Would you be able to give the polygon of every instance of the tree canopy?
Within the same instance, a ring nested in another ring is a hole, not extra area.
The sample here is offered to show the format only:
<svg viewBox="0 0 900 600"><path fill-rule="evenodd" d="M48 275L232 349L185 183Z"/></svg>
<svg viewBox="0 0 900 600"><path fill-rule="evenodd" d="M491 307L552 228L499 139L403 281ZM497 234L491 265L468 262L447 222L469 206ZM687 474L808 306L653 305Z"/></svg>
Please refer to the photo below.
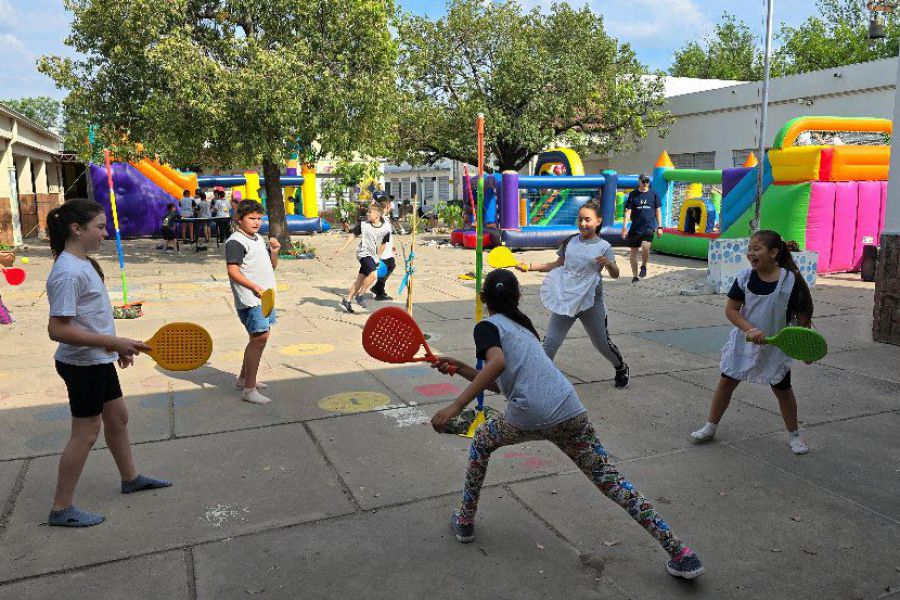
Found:
<svg viewBox="0 0 900 600"><path fill-rule="evenodd" d="M537 153L559 141L582 151L601 152L626 147L645 136L647 128L667 123L667 114L663 109L661 73L649 73L628 45L621 44L605 32L602 17L586 7L576 9L565 3L555 3L545 15L537 9L526 11L514 0L483 2L477 0L449 0L446 15L436 20L405 14L399 22L401 102L399 106L397 159L423 164L447 157L473 163L476 155L474 124L478 112L486 114L486 154L498 169L520 169Z"/></svg>
<svg viewBox="0 0 900 600"><path fill-rule="evenodd" d="M900 48L900 18L893 14L885 14L885 40L871 41L867 39L870 14L865 0L817 0L817 13L795 28L782 24L775 36L772 63L772 76L796 74L885 58L896 57ZM744 22L725 12L713 32L701 42L689 42L675 53L675 59L669 73L675 76L742 80L758 80L762 78L762 46L758 36L754 35Z"/></svg>
<svg viewBox="0 0 900 600"><path fill-rule="evenodd" d="M64 103L70 126L70 144L87 158L91 151L84 142L89 125L97 124L97 143L115 149L120 157L133 154L135 141L176 165L239 166L262 164L266 179L267 207L273 234L284 239L284 211L280 180L280 164L299 147L304 159L312 162L322 155L347 156L357 152L378 154L390 145L396 85L395 80L396 45L389 28L395 11L391 0L269 0L263 3L252 0L66 0L66 7L74 13L72 30L66 42L85 58L44 57L38 66L70 93Z"/></svg>
<svg viewBox="0 0 900 600"><path fill-rule="evenodd" d="M0 104L3 104L29 118L45 128L58 127L61 125L61 104L58 100L45 96L37 96L18 99L0 99Z"/></svg>

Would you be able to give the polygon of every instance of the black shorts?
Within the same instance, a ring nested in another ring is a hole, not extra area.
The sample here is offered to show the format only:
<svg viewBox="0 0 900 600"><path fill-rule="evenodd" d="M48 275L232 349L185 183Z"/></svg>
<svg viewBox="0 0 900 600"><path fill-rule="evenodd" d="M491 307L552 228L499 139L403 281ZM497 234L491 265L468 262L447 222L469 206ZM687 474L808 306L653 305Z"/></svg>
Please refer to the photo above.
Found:
<svg viewBox="0 0 900 600"><path fill-rule="evenodd" d="M167 241L176 239L174 233L170 227L162 227L162 238Z"/></svg>
<svg viewBox="0 0 900 600"><path fill-rule="evenodd" d="M652 243L654 235L653 231L645 233L633 233L629 232L626 238L626 243L628 247L637 248L641 246L643 242L648 242Z"/></svg>
<svg viewBox="0 0 900 600"><path fill-rule="evenodd" d="M775 384L772 384L771 387L776 390L787 390L792 388L791 379L791 371L789 370L783 378L782 380ZM737 381L736 379L725 374L721 372L721 376L725 378L733 381Z"/></svg>
<svg viewBox="0 0 900 600"><path fill-rule="evenodd" d="M113 363L84 366L73 365L56 361L56 371L64 381L67 388L71 413L74 418L85 418L92 417L102 414L104 403L123 397L116 369Z"/></svg>
<svg viewBox="0 0 900 600"><path fill-rule="evenodd" d="M365 276L377 271L378 263L373 257L367 256L359 259L360 266L359 273Z"/></svg>

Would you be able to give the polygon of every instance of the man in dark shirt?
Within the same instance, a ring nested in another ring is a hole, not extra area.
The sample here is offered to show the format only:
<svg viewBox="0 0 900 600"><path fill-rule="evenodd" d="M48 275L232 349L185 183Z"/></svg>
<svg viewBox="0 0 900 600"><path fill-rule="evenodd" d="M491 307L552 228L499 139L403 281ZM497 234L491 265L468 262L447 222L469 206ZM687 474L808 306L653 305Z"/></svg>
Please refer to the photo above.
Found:
<svg viewBox="0 0 900 600"><path fill-rule="evenodd" d="M650 177L645 173L640 174L638 188L630 193L624 205L625 212L622 237L627 240L627 244L630 248L630 261L633 277L632 282L638 282L640 278L646 277L647 265L654 232L659 238L662 234L661 221L661 201L655 191L650 188ZM640 270L638 272L637 254L640 248L642 258Z"/></svg>

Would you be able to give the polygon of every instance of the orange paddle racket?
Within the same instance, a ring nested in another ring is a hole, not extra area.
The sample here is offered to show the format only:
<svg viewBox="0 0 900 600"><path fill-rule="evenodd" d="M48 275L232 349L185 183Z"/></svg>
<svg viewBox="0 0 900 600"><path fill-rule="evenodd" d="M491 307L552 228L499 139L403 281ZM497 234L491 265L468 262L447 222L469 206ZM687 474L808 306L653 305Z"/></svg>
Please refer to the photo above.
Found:
<svg viewBox="0 0 900 600"><path fill-rule="evenodd" d="M384 362L395 363L426 361L434 363L438 358L433 354L416 322L409 314L399 307L389 306L378 310L369 317L363 330L362 339L363 347L370 356ZM425 352L425 357L415 357L423 345ZM452 376L456 371L456 367L451 365L448 372Z"/></svg>
<svg viewBox="0 0 900 600"><path fill-rule="evenodd" d="M153 348L146 353L152 358L164 369L174 371L187 371L199 368L207 362L212 353L213 343L210 334L202 327L193 323L178 322L164 325L145 343Z"/></svg>

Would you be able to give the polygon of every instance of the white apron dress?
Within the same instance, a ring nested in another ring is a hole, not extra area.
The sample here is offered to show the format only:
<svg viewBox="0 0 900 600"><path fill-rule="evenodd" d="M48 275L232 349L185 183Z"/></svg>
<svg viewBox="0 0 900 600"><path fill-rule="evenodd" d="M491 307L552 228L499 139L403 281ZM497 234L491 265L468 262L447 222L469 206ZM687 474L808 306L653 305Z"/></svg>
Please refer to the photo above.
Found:
<svg viewBox="0 0 900 600"><path fill-rule="evenodd" d="M592 307L597 300L598 286L602 286L599 266L596 262L597 257L605 255L610 246L608 242L601 239L596 243L584 244L579 235L570 240L565 249L565 259L563 265L552 270L544 280L540 290L540 297L545 307L554 313L571 317L575 317L579 313ZM602 297L602 287L600 291Z"/></svg>
<svg viewBox="0 0 900 600"><path fill-rule="evenodd" d="M773 385L779 383L790 369L792 359L774 345L758 345L746 341L746 334L736 326L731 332L729 339L722 350L720 368L722 373L737 380L755 383ZM768 336L773 336L786 326L788 304L795 280L794 274L785 269L781 269L781 273L775 290L770 295L757 295L748 290L748 283L752 269L747 269L738 274L736 279L739 286L744 292L745 300L741 313L748 322Z"/></svg>

